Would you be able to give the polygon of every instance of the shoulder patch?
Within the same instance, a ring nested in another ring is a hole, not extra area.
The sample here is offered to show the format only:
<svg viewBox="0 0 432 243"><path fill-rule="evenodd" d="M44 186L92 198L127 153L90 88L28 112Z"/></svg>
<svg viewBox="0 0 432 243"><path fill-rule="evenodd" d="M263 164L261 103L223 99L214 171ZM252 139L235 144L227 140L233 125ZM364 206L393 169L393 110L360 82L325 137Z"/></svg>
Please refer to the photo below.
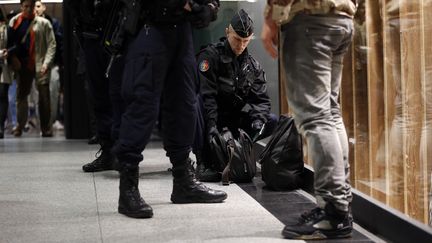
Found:
<svg viewBox="0 0 432 243"><path fill-rule="evenodd" d="M209 61L207 60L202 60L199 65L199 69L201 72L205 72L209 70L210 66Z"/></svg>

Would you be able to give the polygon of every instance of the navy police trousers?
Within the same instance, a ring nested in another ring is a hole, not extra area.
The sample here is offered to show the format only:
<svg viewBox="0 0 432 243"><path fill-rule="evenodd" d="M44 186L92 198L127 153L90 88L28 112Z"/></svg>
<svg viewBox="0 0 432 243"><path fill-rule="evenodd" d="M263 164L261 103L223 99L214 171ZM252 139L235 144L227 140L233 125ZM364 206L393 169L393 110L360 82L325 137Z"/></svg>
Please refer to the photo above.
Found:
<svg viewBox="0 0 432 243"><path fill-rule="evenodd" d="M135 39L129 44L122 86L122 95L126 104L126 108L122 118L119 139L114 149L121 166L136 167L143 158L142 152L148 142L160 109L162 113L162 124L164 148L172 162L183 161L188 157L194 138L196 119L196 82L197 78L196 63L193 46L191 27L188 21L175 25L165 25L161 26L151 25L145 25ZM159 103L162 96L163 104Z"/></svg>
<svg viewBox="0 0 432 243"><path fill-rule="evenodd" d="M106 69L109 61L109 56L103 49L98 39L86 39L83 46L86 62L86 70L89 81L89 88L94 100L94 110L96 119L97 135L101 142L111 144L117 139L121 119L121 115L124 109L123 101L120 92L124 63L123 58L116 59L112 66L108 80L105 76Z"/></svg>

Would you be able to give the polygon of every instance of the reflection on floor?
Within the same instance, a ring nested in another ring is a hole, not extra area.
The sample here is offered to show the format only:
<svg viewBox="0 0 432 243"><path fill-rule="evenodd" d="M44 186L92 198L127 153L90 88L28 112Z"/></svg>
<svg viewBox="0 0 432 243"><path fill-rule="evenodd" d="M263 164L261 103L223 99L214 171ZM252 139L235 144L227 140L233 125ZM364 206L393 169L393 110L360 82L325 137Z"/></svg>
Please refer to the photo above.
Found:
<svg viewBox="0 0 432 243"><path fill-rule="evenodd" d="M239 186L234 184L224 187L216 183L208 185L213 188L222 189L228 192L229 196L226 202L221 204L200 204L178 205L173 204L169 201L172 184L171 176L168 171L170 165L159 142L150 143L144 153L144 160L140 165L140 190L144 199L154 208L154 218L140 220L128 218L117 213L118 187L118 173L114 171L95 173L83 173L80 166L93 160L98 147L89 145L83 140L66 140L60 137L50 138L29 137L23 138L8 138L0 141L0 242L189 242L286 242L280 235L283 224L291 220L303 210L312 207L311 201L300 192L268 192L263 189L259 177L252 183ZM370 242L365 236L357 232L350 241L361 242Z"/></svg>

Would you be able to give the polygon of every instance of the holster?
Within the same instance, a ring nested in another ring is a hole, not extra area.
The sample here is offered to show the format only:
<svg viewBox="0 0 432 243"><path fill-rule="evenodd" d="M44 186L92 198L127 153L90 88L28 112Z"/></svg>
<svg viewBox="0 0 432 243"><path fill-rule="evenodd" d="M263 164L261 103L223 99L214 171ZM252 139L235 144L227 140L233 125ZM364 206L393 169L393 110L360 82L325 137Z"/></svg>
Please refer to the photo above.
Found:
<svg viewBox="0 0 432 243"><path fill-rule="evenodd" d="M119 53L126 48L127 37L136 35L139 30L140 25L139 24L141 18L142 10L142 6L141 1L137 0L115 0L112 9L110 13L108 22L104 29L103 45L110 54L115 55Z"/></svg>

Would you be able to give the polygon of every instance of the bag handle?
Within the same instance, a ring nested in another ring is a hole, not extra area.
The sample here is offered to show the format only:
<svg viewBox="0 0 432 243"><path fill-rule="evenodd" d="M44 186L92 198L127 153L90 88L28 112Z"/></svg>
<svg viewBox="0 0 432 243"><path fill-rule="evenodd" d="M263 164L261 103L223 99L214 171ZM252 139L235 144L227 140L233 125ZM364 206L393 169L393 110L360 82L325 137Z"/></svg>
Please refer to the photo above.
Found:
<svg viewBox="0 0 432 243"><path fill-rule="evenodd" d="M222 173L222 185L228 185L230 184L230 180L229 176L230 172L232 159L234 154L234 145L232 144L233 140L230 140L227 144L228 160L224 169Z"/></svg>

